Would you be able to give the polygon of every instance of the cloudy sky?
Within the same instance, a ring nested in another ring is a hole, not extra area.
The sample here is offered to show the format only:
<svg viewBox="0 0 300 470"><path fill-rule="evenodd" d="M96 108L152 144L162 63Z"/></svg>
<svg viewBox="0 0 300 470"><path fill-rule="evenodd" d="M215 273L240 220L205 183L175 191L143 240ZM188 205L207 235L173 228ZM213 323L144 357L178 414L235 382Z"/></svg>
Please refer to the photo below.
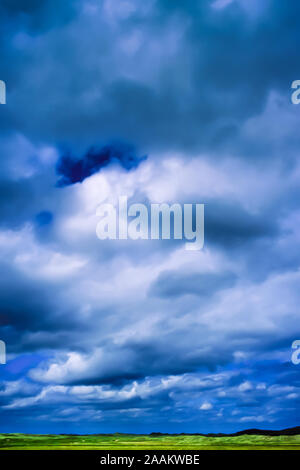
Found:
<svg viewBox="0 0 300 470"><path fill-rule="evenodd" d="M299 367L291 362L291 343L300 337L299 316L300 294L300 190L299 129L300 107L291 104L291 82L299 78L300 4L292 0L43 0L0 0L0 78L7 84L7 104L0 106L0 338L7 344L7 364L0 366L0 432L230 432L253 427L278 429L299 424ZM122 194L132 202L155 203L205 203L205 247L202 251L186 252L183 242L168 240L99 240L96 235L97 207L103 202L115 203Z"/></svg>

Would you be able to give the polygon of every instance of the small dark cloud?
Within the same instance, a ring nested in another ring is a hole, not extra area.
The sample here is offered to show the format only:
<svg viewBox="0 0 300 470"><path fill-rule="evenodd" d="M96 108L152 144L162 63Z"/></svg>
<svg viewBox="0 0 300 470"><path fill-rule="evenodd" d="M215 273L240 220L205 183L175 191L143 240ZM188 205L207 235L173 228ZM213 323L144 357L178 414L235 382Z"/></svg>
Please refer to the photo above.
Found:
<svg viewBox="0 0 300 470"><path fill-rule="evenodd" d="M50 225L53 220L53 215L50 211L46 211L46 210L38 213L35 218L36 223L40 226Z"/></svg>
<svg viewBox="0 0 300 470"><path fill-rule="evenodd" d="M119 163L124 169L128 171L132 169L137 168L140 163L145 160L146 156L138 157L133 146L127 144L119 143L104 146L100 148L91 147L80 160L69 154L63 155L58 161L56 169L58 175L61 176L57 184L60 187L71 185L83 181L88 177L98 172L103 168L112 163Z"/></svg>

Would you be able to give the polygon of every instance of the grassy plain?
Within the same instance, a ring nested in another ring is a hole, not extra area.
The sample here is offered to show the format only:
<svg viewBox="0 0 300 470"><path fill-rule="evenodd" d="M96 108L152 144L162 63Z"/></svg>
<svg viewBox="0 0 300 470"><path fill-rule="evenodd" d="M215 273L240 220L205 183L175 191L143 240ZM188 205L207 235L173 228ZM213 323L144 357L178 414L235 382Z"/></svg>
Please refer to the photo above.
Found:
<svg viewBox="0 0 300 470"><path fill-rule="evenodd" d="M123 434L101 435L39 435L17 434L0 434L0 450L115 450L227 450L300 450L300 435L290 436L274 436L252 435L231 436L219 437L210 437L195 435L179 435L175 436L167 435L163 435L156 437L145 435L129 435Z"/></svg>

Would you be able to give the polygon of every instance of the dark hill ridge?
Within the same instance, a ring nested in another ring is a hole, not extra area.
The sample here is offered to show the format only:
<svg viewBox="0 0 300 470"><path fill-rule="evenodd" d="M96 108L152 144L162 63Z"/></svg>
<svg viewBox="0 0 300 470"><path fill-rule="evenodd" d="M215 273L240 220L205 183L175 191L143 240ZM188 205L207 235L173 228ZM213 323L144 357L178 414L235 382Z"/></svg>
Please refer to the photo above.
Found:
<svg viewBox="0 0 300 470"><path fill-rule="evenodd" d="M208 437L231 437L245 435L254 435L277 436L289 436L300 435L300 426L296 426L298 427L289 428L277 431L278 430L271 430L249 429L230 434L219 433L217 434L211 433L207 434L197 433L189 434L183 433L177 434L153 433L149 434L150 437L171 436L181 436L196 435Z"/></svg>
<svg viewBox="0 0 300 470"><path fill-rule="evenodd" d="M300 435L300 426L288 428L281 430L270 430L252 429L248 429L234 433L210 433L206 434L202 433L173 433L175 434L167 433L153 432L149 434L142 434L122 433L118 432L112 433L102 433L88 434L88 436L147 436L155 438L155 437L172 436L192 436L215 437L230 437L246 435L254 435L277 436L291 436ZM77 434L73 433L69 434L61 433L60 436L84 436L84 434Z"/></svg>

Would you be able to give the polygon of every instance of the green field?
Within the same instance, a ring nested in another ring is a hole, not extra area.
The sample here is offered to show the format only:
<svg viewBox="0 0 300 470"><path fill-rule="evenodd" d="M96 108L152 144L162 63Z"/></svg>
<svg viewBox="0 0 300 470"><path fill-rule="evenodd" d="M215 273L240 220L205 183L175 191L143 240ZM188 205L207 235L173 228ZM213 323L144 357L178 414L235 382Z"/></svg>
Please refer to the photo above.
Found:
<svg viewBox="0 0 300 470"><path fill-rule="evenodd" d="M292 436L269 436L253 435L249 436L245 435L240 436L210 437L192 435L170 436L164 436L154 437L146 435L127 435L123 434L103 435L38 435L16 434L0 434L0 449L3 450L111 450L225 450L270 450L300 450L300 435Z"/></svg>

